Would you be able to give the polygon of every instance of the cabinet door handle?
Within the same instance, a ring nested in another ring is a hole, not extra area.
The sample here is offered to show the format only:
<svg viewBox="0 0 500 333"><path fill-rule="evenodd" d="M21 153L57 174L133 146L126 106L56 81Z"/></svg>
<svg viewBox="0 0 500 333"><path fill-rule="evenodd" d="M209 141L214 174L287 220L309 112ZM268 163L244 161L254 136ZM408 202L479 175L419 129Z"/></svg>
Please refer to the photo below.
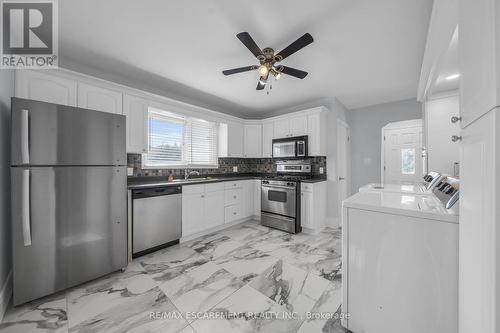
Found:
<svg viewBox="0 0 500 333"><path fill-rule="evenodd" d="M206 195L201 195L201 198L204 198L205 196Z"/></svg>
<svg viewBox="0 0 500 333"><path fill-rule="evenodd" d="M462 117L458 116L452 116L451 118L451 122L454 123L456 123L462 120Z"/></svg>
<svg viewBox="0 0 500 333"><path fill-rule="evenodd" d="M235 199L238 197L236 195L232 197Z"/></svg>
<svg viewBox="0 0 500 333"><path fill-rule="evenodd" d="M462 136L453 135L451 138L452 142L462 141L460 140L462 140Z"/></svg>

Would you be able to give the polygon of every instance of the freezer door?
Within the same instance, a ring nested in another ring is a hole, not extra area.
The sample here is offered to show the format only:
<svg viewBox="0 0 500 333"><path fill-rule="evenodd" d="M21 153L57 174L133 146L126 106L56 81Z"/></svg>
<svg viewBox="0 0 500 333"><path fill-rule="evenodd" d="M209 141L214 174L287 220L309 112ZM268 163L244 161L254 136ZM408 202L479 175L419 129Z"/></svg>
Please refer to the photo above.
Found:
<svg viewBox="0 0 500 333"><path fill-rule="evenodd" d="M126 167L34 167L30 168L12 167L13 265L14 304L17 305L87 281L127 266Z"/></svg>
<svg viewBox="0 0 500 333"><path fill-rule="evenodd" d="M125 117L120 115L42 102L16 98L12 98L12 134L11 165L35 165L40 166L63 165L126 165L126 138Z"/></svg>

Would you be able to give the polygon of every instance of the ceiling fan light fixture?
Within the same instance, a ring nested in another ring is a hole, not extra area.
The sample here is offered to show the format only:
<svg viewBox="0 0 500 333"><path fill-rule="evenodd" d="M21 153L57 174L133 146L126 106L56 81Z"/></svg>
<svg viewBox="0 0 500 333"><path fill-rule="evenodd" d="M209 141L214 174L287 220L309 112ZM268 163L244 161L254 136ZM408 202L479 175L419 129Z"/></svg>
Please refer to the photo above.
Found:
<svg viewBox="0 0 500 333"><path fill-rule="evenodd" d="M282 73L278 72L277 73L275 76L276 80L279 80L281 78L281 74Z"/></svg>
<svg viewBox="0 0 500 333"><path fill-rule="evenodd" d="M267 66L263 65L262 64L259 68L259 74L260 72L261 76L265 76L267 75L269 70L268 70Z"/></svg>

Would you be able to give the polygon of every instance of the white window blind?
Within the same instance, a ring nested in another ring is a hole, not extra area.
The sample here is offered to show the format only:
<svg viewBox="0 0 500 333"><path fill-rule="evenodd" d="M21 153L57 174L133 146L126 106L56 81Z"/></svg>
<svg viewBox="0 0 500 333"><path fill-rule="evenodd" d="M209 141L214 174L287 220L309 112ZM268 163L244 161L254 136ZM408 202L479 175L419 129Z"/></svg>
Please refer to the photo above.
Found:
<svg viewBox="0 0 500 333"><path fill-rule="evenodd" d="M149 113L148 152L143 159L143 163L145 167L157 168L168 167L217 167L218 163L218 124L216 123L194 118L186 118L164 111L150 108Z"/></svg>
<svg viewBox="0 0 500 333"><path fill-rule="evenodd" d="M188 163L190 166L209 167L217 166L218 162L218 142L217 138L218 128L218 124L198 119L191 118L188 124L186 134L186 140Z"/></svg>

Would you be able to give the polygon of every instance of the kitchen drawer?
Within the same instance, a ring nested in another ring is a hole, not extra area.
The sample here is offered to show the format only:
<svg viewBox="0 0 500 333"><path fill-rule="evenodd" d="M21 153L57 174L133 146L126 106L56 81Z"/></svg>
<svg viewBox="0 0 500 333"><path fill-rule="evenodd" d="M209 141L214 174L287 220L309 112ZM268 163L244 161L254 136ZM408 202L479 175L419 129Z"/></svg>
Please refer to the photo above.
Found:
<svg viewBox="0 0 500 333"><path fill-rule="evenodd" d="M239 204L235 205L233 205L225 207L225 223L230 223L238 220L242 218L242 206Z"/></svg>
<svg viewBox="0 0 500 333"><path fill-rule="evenodd" d="M240 189L234 189L226 190L225 193L225 205L227 206L241 203L241 202L243 195L243 191L240 187Z"/></svg>
<svg viewBox="0 0 500 333"><path fill-rule="evenodd" d="M301 186L301 191L304 192L312 192L313 190L313 184L309 183L302 183Z"/></svg>
<svg viewBox="0 0 500 333"><path fill-rule="evenodd" d="M223 182L217 182L219 183L215 183L205 184L205 192L211 192L222 191L225 189L224 184Z"/></svg>
<svg viewBox="0 0 500 333"><path fill-rule="evenodd" d="M189 195L190 194L201 194L205 192L205 186L204 184L200 184L198 185L184 185L182 186L182 190L183 194Z"/></svg>
<svg viewBox="0 0 500 333"><path fill-rule="evenodd" d="M242 188L243 186L243 181L227 181L229 182L225 182L225 189L231 189Z"/></svg>

